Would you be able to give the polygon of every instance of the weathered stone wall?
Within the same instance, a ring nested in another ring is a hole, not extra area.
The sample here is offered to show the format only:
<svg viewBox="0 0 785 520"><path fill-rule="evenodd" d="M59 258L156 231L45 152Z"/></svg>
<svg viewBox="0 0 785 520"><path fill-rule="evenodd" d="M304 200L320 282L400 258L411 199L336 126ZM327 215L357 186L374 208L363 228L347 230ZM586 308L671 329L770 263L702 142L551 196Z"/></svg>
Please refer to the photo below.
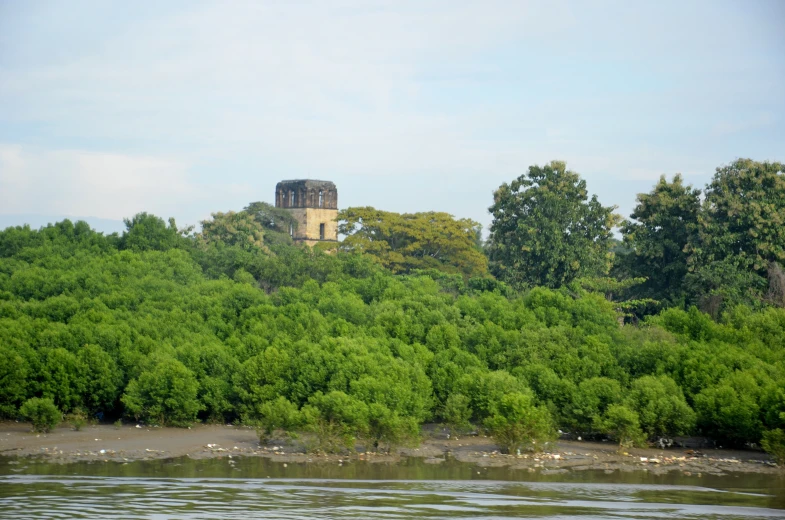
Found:
<svg viewBox="0 0 785 520"><path fill-rule="evenodd" d="M305 243L312 246L320 241L337 241L338 237L337 224L337 190L334 183L328 181L308 180L280 181L276 187L276 196L275 203L276 207L287 209L295 218L298 223L298 228L294 232L293 237L296 241ZM323 223L324 227L324 239L321 238L320 227Z"/></svg>
<svg viewBox="0 0 785 520"><path fill-rule="evenodd" d="M314 239L320 239L320 224L324 224L325 228L324 233L324 240L336 241L338 239L337 224L338 209L324 209L306 208L306 229L305 234L307 238Z"/></svg>
<svg viewBox="0 0 785 520"><path fill-rule="evenodd" d="M283 208L307 208L338 209L337 190L334 184L329 181L307 180L290 180L277 183L276 190L275 206Z"/></svg>
<svg viewBox="0 0 785 520"><path fill-rule="evenodd" d="M295 240L307 237L305 234L307 229L306 210L305 208L289 208L288 210L295 218L298 224L297 228L294 232L293 237Z"/></svg>
<svg viewBox="0 0 785 520"><path fill-rule="evenodd" d="M337 222L338 210L330 209L304 208L290 208L289 212L294 216L298 223L298 227L294 233L294 239L298 241L320 241L320 224L325 224L325 229L324 240L331 241L336 241L338 237L337 226Z"/></svg>

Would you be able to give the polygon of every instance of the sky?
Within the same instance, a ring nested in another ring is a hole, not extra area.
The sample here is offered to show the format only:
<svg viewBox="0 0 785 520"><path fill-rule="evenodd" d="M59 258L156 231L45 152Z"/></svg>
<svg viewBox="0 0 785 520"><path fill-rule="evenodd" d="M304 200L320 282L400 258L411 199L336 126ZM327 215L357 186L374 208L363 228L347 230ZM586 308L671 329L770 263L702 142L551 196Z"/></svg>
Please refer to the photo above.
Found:
<svg viewBox="0 0 785 520"><path fill-rule="evenodd" d="M122 229L122 219L143 211L193 225L217 211L239 210L252 201L273 201L277 181L302 177L336 182L340 207L369 206L395 212L442 211L489 226L493 190L525 173L530 165L562 160L587 181L589 191L628 217L637 193L650 191L660 176L681 173L688 182L703 188L718 167L740 157L785 162L785 1L630 1L325 1L84 1L0 0L0 226L84 218L103 231Z"/></svg>

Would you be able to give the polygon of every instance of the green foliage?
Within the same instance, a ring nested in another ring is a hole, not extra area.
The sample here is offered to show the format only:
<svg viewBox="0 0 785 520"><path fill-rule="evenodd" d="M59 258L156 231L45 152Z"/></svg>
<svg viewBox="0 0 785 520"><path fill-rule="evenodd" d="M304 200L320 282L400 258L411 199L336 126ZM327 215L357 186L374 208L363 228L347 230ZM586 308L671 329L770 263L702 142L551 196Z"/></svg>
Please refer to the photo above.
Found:
<svg viewBox="0 0 785 520"><path fill-rule="evenodd" d="M534 405L532 395L518 391L504 395L496 406L493 414L484 421L485 426L498 445L507 453L512 453L518 450L529 450L540 451L544 443L556 439L556 431L549 413L546 408Z"/></svg>
<svg viewBox="0 0 785 520"><path fill-rule="evenodd" d="M694 304L714 319L718 319L724 311L739 305L759 306L766 286L766 280L749 269L749 264L739 257L732 256L723 260L715 261L697 267L686 276L684 286Z"/></svg>
<svg viewBox="0 0 785 520"><path fill-rule="evenodd" d="M749 265L757 273L763 275L770 262L785 262L785 165L775 162L757 162L750 159L738 159L730 164L716 169L715 177L705 190L706 197L700 220L701 241L694 249L695 263L706 264L734 257Z"/></svg>
<svg viewBox="0 0 785 520"><path fill-rule="evenodd" d="M494 203L489 209L493 216L490 232L489 249L491 272L498 278L516 287L529 286L560 287L579 277L589 277L607 274L612 260L609 250L613 227L618 218L613 212L614 207L603 207L594 195L589 200L586 184L577 173L567 170L565 162L553 161L543 167L531 166L527 174L522 175L509 184L505 183L494 193Z"/></svg>
<svg viewBox="0 0 785 520"><path fill-rule="evenodd" d="M9 348L0 345L0 418L12 418L16 416L17 409L27 394L28 380L28 373L27 364L25 360L20 354Z"/></svg>
<svg viewBox="0 0 785 520"><path fill-rule="evenodd" d="M77 356L64 347L42 349L40 359L42 363L39 388L44 397L52 399L60 409L66 412L80 407L83 397L86 392L85 368L80 362Z"/></svg>
<svg viewBox="0 0 785 520"><path fill-rule="evenodd" d="M650 437L685 434L691 431L695 424L695 412L690 408L676 382L668 376L644 376L634 381L625 401L626 405L638 414L642 430Z"/></svg>
<svg viewBox="0 0 785 520"><path fill-rule="evenodd" d="M267 442L275 430L279 430L290 431L302 424L302 418L297 406L280 395L274 400L263 403L257 407L257 412L258 416L254 422L257 428L257 433L261 443Z"/></svg>
<svg viewBox="0 0 785 520"><path fill-rule="evenodd" d="M635 316L640 309L654 306L658 304L656 300L649 298L641 298L633 299L627 298L635 293L638 286L646 282L647 278L643 277L631 278L625 278L620 280L610 277L593 277L589 278L580 278L575 281L583 290L601 293L609 302L613 302L617 312L621 319L627 319ZM570 289L574 287L575 283L570 285Z"/></svg>
<svg viewBox="0 0 785 520"><path fill-rule="evenodd" d="M442 415L445 422L454 434L459 433L471 427L470 421L473 414L470 404L470 399L465 395L458 393L454 393L448 397L444 405L444 409Z"/></svg>
<svg viewBox="0 0 785 520"><path fill-rule="evenodd" d="M621 228L628 251L621 251L613 271L616 277L647 276L647 283L630 290L629 298L654 298L667 305L695 305L718 321L725 312L739 305L760 307L766 304L782 306L785 299L785 277L776 277L776 265L785 258L785 173L782 164L739 159L730 164L717 168L714 177L704 190L705 198L700 203L700 191L684 185L679 174L669 183L662 177L651 193L638 195L638 204L630 219ZM640 308L638 312L651 313L654 307Z"/></svg>
<svg viewBox="0 0 785 520"><path fill-rule="evenodd" d="M340 246L343 251L363 252L372 255L385 267L396 273L405 273L420 269L433 269L450 273L459 273L471 278L487 274L487 261L479 246L481 231L480 224L468 219L455 219L449 214L437 212L402 214L377 210L371 207L343 209L339 214L339 233L347 236Z"/></svg>
<svg viewBox="0 0 785 520"><path fill-rule="evenodd" d="M785 466L785 432L781 429L775 429L764 432L761 441L761 446L767 453L771 454L779 465Z"/></svg>
<svg viewBox="0 0 785 520"><path fill-rule="evenodd" d="M619 404L614 404L608 408L602 418L597 420L595 426L596 429L607 434L619 443L620 448L624 448L636 446L640 447L644 446L645 440L645 436L641 429L638 414L626 406Z"/></svg>
<svg viewBox="0 0 785 520"><path fill-rule="evenodd" d="M628 219L621 226L625 244L630 250L622 261L630 277L646 277L646 282L632 289L633 298L647 298L675 302L682 298L684 279L688 271L687 245L695 242L697 235L701 191L683 184L681 174L677 174L670 183L663 175L650 193L637 195L637 205Z"/></svg>
<svg viewBox="0 0 785 520"><path fill-rule="evenodd" d="M83 411L79 410L75 410L75 411L65 416L65 421L71 424L75 431L80 431L87 423L87 416Z"/></svg>
<svg viewBox="0 0 785 520"><path fill-rule="evenodd" d="M237 247L243 250L261 250L269 252L264 240L265 234L265 229L262 223L258 222L253 216L245 212L236 212L230 211L226 213L218 212L212 214L212 219L201 222L202 230L197 239L202 248L211 245Z"/></svg>
<svg viewBox="0 0 785 520"><path fill-rule="evenodd" d="M196 415L203 406L197 399L198 384L193 374L179 361L169 358L165 358L155 361L153 366L141 373L139 377L130 381L122 398L127 412L137 420L143 420L151 424L181 426L187 426L196 420Z"/></svg>
<svg viewBox="0 0 785 520"><path fill-rule="evenodd" d="M479 422L496 413L498 405L506 394L510 392L526 392L528 388L524 382L505 371L469 370L461 377L456 386L456 391L462 393L470 398L470 408L474 412L473 419Z"/></svg>
<svg viewBox="0 0 785 520"><path fill-rule="evenodd" d="M123 219L127 229L120 240L120 248L138 252L151 250L162 251L180 247L186 247L188 243L183 235L191 231L189 229L182 231L177 229L174 219L169 219L169 226L159 217L144 212L136 215L131 219Z"/></svg>
<svg viewBox="0 0 785 520"><path fill-rule="evenodd" d="M696 411L698 415L698 424L702 431L715 438L721 439L739 445L760 437L762 428L760 417L761 413L759 402L760 396L760 388L752 375L744 372L735 372L725 377L716 383L701 390L694 398Z"/></svg>
<svg viewBox="0 0 785 520"><path fill-rule="evenodd" d="M235 388L240 399L243 404L244 415L250 418L263 416L262 408L278 396L287 395L288 386L286 374L290 373L290 361L288 353L272 347L259 354L247 360L241 367L235 378Z"/></svg>
<svg viewBox="0 0 785 520"><path fill-rule="evenodd" d="M77 358L83 370L82 378L84 382L84 396L82 400L88 411L94 414L98 412L109 411L113 409L119 396L122 374L114 359L98 345L84 345L77 353Z"/></svg>
<svg viewBox="0 0 785 520"><path fill-rule="evenodd" d="M337 251L330 255L270 238L288 224L268 208L253 204L242 211L263 234L262 248L234 236L208 243L148 216L139 217L123 237L96 233L83 223L61 222L38 230L22 227L0 231L0 413L13 419L28 398L49 398L60 411L140 418L151 423L183 425L196 421L256 423L263 435L301 429L313 432L314 450L335 451L351 449L358 440L368 449L390 450L416 440L422 423L436 419L458 429L487 422L518 436L514 413L499 411L506 394L523 393L530 404L521 408L577 433L618 435L624 443L641 435L702 434L733 445L759 441L763 432L785 427L785 308L725 305L715 319L696 308L669 308L635 326L618 324L620 302L629 296L635 281L584 277L558 289L534 287L521 294L492 278L467 278L461 270L415 269L394 275L370 255Z"/></svg>
<svg viewBox="0 0 785 520"><path fill-rule="evenodd" d="M572 404L570 412L572 426L582 432L590 433L596 424L600 424L609 407L621 403L624 396L623 389L618 381L604 377L595 377L582 381L578 386Z"/></svg>
<svg viewBox="0 0 785 520"><path fill-rule="evenodd" d="M783 262L785 258L785 174L782 164L739 159L728 165L717 168L712 182L706 187L705 198L698 216L697 233L683 249L688 255L689 273L684 280L684 288L689 300L716 319L725 311L739 304L760 305L768 300L765 294L769 266L774 262Z"/></svg>
<svg viewBox="0 0 785 520"><path fill-rule="evenodd" d="M419 427L417 419L411 416L403 416L379 403L371 403L368 408L368 422L366 436L374 450L378 452L380 448L389 453L396 447L403 444L415 443L418 437Z"/></svg>
<svg viewBox="0 0 785 520"><path fill-rule="evenodd" d="M290 232L298 229L298 222L292 213L285 209L276 207L267 203L261 202L253 202L244 208L243 212L252 216L256 222L262 225L265 230L264 240L268 245L289 244L293 243Z"/></svg>
<svg viewBox="0 0 785 520"><path fill-rule="evenodd" d="M230 254L243 254L263 252L270 255L274 254L271 247L292 244L291 232L297 229L298 223L295 217L288 211L263 202L252 202L240 212L229 211L225 213L219 212L212 214L210 219L201 222L202 230L194 239L204 252L211 255L225 253L228 247Z"/></svg>
<svg viewBox="0 0 785 520"><path fill-rule="evenodd" d="M326 394L319 392L312 396L302 411L307 429L315 435L316 443L312 449L326 453L337 453L343 450L353 451L357 437L361 435L367 431L369 422L369 410L366 404L340 391L333 391Z"/></svg>
<svg viewBox="0 0 785 520"><path fill-rule="evenodd" d="M22 418L32 423L33 431L38 432L48 433L58 425L62 419L62 415L52 400L47 398L31 398L24 402L24 404L20 407L19 412Z"/></svg>

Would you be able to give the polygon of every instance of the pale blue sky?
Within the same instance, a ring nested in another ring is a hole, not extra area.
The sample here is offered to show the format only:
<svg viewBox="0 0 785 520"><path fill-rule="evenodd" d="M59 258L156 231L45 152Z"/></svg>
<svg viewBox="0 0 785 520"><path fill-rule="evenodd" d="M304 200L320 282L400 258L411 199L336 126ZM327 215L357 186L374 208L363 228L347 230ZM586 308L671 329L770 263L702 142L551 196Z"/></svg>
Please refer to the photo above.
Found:
<svg viewBox="0 0 785 520"><path fill-rule="evenodd" d="M660 174L683 173L688 181L702 188L717 167L739 157L785 161L785 1L534 2L496 1L146 2L0 0L0 225L65 216L118 220L144 210L182 223L195 223L215 211L238 210L251 200L272 201L276 181L292 178L330 179L338 185L340 206L369 205L396 212L438 210L488 223L493 189L525 172L528 166L559 158L582 175L601 201L628 215L638 192L650 190Z"/></svg>

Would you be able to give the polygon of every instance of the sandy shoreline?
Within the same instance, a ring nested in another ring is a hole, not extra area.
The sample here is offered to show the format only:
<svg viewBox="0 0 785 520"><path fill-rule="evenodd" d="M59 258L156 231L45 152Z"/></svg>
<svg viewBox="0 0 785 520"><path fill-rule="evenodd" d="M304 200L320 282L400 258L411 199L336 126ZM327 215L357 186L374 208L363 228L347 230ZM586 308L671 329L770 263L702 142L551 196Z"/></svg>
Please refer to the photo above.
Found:
<svg viewBox="0 0 785 520"><path fill-rule="evenodd" d="M314 462L353 459L384 463L394 463L407 456L422 457L427 463L440 464L449 456L459 461L487 467L509 466L518 469L546 474L588 470L613 471L645 471L658 474L677 471L687 475L719 475L732 472L782 474L783 469L774 466L767 454L754 451L709 449L698 452L681 449L629 449L626 454L616 452L616 447L607 443L568 441L559 441L548 453L516 455L501 455L491 440L481 436L448 439L443 435L433 435L416 448L404 448L392 455L386 455L360 452L350 455L319 456L302 452L302 448L283 440L261 445L253 429L228 425L196 425L189 429L106 425L89 425L78 432L65 425L48 434L31 433L29 423L0 422L0 457L35 457L58 463L86 461L126 462L140 460L165 459L186 456L195 459L233 457L262 457L281 462Z"/></svg>

